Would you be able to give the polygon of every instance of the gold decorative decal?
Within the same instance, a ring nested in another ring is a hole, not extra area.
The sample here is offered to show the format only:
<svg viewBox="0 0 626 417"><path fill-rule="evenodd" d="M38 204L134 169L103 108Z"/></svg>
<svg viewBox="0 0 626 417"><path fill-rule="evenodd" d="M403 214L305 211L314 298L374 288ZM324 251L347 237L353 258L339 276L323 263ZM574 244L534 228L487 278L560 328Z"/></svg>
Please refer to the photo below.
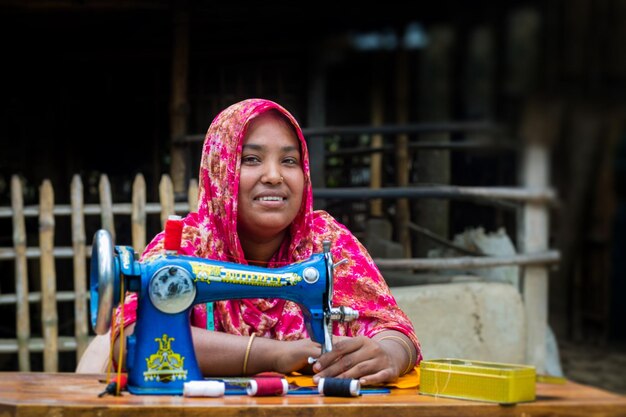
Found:
<svg viewBox="0 0 626 417"><path fill-rule="evenodd" d="M222 268L218 265L214 265L198 262L190 262L192 272L195 277L194 281L199 281L206 282L207 284L211 281L220 281L221 272Z"/></svg>
<svg viewBox="0 0 626 417"><path fill-rule="evenodd" d="M165 334L160 338L153 339L160 345L158 351L146 358L146 362L148 371L144 372L144 381L170 382L177 380L187 380L187 370L183 369L185 358L172 351L171 343L176 339Z"/></svg>
<svg viewBox="0 0 626 417"><path fill-rule="evenodd" d="M296 273L289 272L283 273L259 272L242 269L233 269L211 264L196 262L190 262L194 276L194 281L200 281L208 283L212 281L233 283L246 285L263 286L286 286L295 285L303 279Z"/></svg>

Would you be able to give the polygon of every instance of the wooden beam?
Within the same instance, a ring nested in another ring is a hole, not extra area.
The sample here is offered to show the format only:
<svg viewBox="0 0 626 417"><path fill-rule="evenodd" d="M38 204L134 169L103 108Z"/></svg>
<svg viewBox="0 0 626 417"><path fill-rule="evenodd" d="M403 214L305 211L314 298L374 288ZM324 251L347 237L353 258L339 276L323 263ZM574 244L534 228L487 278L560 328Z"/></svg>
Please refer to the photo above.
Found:
<svg viewBox="0 0 626 417"><path fill-rule="evenodd" d="M423 258L401 259L374 259L374 261L381 270L405 270L409 269L420 270L463 269L496 267L510 265L516 265L535 266L543 268L549 264L554 264L558 263L560 259L560 255L558 251L553 250L529 254L522 254L507 256L469 256L449 258Z"/></svg>

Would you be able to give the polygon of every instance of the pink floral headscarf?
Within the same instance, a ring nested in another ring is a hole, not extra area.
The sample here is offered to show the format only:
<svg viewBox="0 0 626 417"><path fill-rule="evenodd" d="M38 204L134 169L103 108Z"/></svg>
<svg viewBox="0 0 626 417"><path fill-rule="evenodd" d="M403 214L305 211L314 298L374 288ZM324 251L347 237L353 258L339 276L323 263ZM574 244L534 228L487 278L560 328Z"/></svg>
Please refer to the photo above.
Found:
<svg viewBox="0 0 626 417"><path fill-rule="evenodd" d="M322 241L332 241L331 251L334 259L347 261L335 268L334 279L333 305L351 307L359 311L359 319L350 323L334 323L333 334L351 336L362 335L370 337L384 330L397 330L408 336L415 344L418 354L417 363L421 358L419 343L410 320L399 308L388 287L366 249L346 228L325 211L313 211L313 199L307 146L300 127L294 117L277 103L262 99L248 99L232 105L221 112L210 125L204 143L199 176L198 210L184 217L183 240L180 254L246 264L245 258L237 232L237 208L241 153L244 136L251 120L264 112L275 110L285 116L292 124L300 142L301 158L305 182L302 205L290 228L290 232L267 266L274 267L307 259L314 253L322 252ZM255 334L280 340L294 340L308 337L302 313L295 303L280 299L245 299L214 302L214 330L240 335ZM153 239L142 255L143 260L163 254L163 231ZM192 314L192 325L205 328L208 322L206 304L195 305ZM130 294L125 301L124 326L136 320L136 295ZM118 322L122 321L118 311Z"/></svg>

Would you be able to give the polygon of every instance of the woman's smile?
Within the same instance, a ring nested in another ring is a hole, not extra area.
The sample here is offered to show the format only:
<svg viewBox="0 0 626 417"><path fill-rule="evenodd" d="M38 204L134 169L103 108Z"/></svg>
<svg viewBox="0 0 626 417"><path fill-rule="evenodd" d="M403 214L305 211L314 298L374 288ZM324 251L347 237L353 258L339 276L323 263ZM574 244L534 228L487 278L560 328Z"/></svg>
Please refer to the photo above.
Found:
<svg viewBox="0 0 626 417"><path fill-rule="evenodd" d="M270 202L281 203L287 200L287 198L284 194L276 193L264 193L254 198L254 200L261 202Z"/></svg>

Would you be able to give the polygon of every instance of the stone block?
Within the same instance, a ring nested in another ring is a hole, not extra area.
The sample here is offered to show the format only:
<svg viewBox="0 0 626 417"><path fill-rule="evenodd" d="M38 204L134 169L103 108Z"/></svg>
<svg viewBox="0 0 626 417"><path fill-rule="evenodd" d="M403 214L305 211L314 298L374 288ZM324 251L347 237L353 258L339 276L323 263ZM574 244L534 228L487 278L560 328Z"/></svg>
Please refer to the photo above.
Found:
<svg viewBox="0 0 626 417"><path fill-rule="evenodd" d="M518 291L509 284L490 282L472 282L468 283L454 283L392 287L391 290L399 305L412 321L417 335L422 345L424 359L449 358L466 359L519 364L524 363L526 342L526 321L522 300Z"/></svg>

